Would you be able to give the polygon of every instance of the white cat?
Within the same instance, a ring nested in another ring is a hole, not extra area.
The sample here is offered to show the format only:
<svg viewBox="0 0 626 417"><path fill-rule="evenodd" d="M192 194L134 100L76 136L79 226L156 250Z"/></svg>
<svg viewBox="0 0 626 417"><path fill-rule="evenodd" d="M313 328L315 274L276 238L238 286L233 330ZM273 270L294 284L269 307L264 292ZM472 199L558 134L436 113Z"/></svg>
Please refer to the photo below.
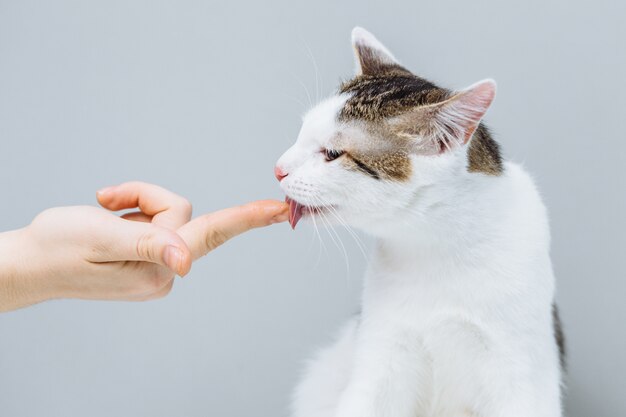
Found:
<svg viewBox="0 0 626 417"><path fill-rule="evenodd" d="M356 27L351 35L358 65L358 76L342 85L338 93L315 107L306 116L297 141L279 160L275 172L290 203L292 227L302 216L335 215L377 237L376 250L365 278L361 315L346 324L335 344L319 353L296 391L293 415L299 417L556 417L561 415L560 394L562 337L554 304L554 279L549 255L550 239L546 210L530 177L516 164L502 161L497 144L480 122L495 96L495 83L487 79L457 93L438 87L404 69L384 46L364 30Z"/></svg>

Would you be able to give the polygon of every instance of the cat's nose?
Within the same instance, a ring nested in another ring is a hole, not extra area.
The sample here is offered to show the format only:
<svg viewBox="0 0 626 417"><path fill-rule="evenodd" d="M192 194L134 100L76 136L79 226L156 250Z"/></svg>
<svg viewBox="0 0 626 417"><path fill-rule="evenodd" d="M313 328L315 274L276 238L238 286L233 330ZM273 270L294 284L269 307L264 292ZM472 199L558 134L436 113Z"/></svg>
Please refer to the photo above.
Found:
<svg viewBox="0 0 626 417"><path fill-rule="evenodd" d="M287 173L280 168L279 166L275 166L274 171L275 176L279 182L287 176L288 176L288 173Z"/></svg>

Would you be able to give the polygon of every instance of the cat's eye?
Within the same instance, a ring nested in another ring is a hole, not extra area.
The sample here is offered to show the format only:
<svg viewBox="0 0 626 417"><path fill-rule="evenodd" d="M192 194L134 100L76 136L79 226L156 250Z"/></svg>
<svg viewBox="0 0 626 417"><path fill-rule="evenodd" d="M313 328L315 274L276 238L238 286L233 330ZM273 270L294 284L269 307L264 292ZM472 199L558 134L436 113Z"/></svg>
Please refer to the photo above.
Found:
<svg viewBox="0 0 626 417"><path fill-rule="evenodd" d="M329 162L334 160L338 158L344 154L344 151L328 149L324 149L323 151L325 158L325 160Z"/></svg>

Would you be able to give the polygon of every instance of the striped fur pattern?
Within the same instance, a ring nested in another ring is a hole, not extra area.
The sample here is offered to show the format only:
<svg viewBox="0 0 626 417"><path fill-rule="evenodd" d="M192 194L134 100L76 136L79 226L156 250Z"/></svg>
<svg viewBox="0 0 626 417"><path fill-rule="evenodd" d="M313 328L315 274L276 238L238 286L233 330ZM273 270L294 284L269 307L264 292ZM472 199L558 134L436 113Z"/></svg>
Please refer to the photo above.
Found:
<svg viewBox="0 0 626 417"><path fill-rule="evenodd" d="M350 96L338 117L340 122L362 121L373 131L387 127L387 133L392 134L399 138L405 137L410 140L417 137L426 138L428 144L422 144L421 153L439 152L456 145L461 128L454 121L463 117L463 113L459 112L438 124L439 119L433 113L437 106L453 98L455 94L448 90L438 87L431 82L412 74L400 66L382 66L381 72L374 75L359 75L341 86L338 93ZM474 132L468 151L468 171L490 175L501 175L503 167L499 146L485 125L481 122ZM399 175L386 176L392 179L405 180L409 174L408 152L405 152L405 158L396 158L392 161L399 164L395 169L387 169L390 173ZM395 117L406 121L400 128L391 121ZM414 144L405 144L403 148L415 148ZM376 161L379 166L389 161ZM387 141L389 135L381 135Z"/></svg>

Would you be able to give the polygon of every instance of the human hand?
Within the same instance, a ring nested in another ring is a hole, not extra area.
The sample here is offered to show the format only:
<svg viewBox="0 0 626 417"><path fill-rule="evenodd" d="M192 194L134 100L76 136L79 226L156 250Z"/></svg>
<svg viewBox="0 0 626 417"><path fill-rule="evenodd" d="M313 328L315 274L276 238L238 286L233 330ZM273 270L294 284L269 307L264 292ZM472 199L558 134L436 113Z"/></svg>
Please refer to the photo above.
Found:
<svg viewBox="0 0 626 417"><path fill-rule="evenodd" d="M124 300L147 300L162 297L171 290L175 273L182 276L189 272L192 261L202 256L231 238L252 228L287 220L287 209L284 203L275 201L259 201L201 216L190 222L191 206L185 199L157 186L141 183L128 183L105 189L98 193L98 200L103 207L114 211L138 206L139 211L119 217L108 211L93 207L65 207L46 210L34 219L30 226L17 231L0 234L0 311L13 309L54 298L70 298Z"/></svg>

